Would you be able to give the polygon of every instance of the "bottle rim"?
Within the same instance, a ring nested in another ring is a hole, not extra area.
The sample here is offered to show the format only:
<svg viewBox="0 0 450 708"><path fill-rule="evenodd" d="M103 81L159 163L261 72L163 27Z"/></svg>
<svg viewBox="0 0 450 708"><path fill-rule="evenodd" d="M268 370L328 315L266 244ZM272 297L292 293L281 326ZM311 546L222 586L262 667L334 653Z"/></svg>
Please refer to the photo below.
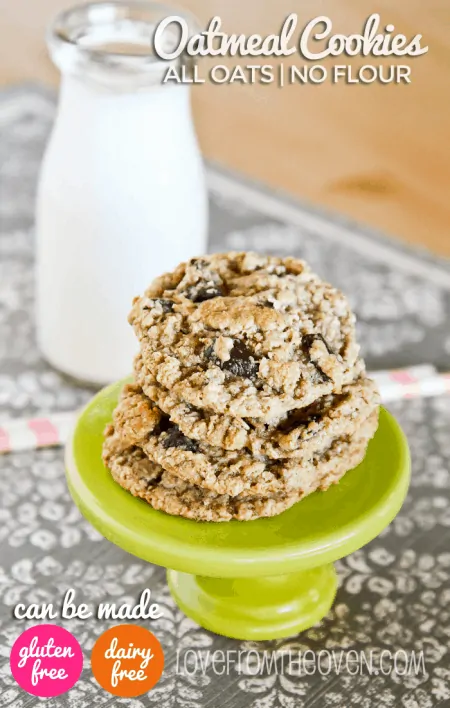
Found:
<svg viewBox="0 0 450 708"><path fill-rule="evenodd" d="M57 14L48 27L46 38L51 57L62 73L84 74L105 83L124 83L128 80L144 84L160 82L170 66L192 65L192 59L183 52L177 59L168 61L160 58L155 52L153 46L153 34L159 22L169 16L176 16L185 20L189 29L189 36L199 31L198 22L191 13L172 5L144 0L101 0L93 2L75 5ZM170 40L176 41L177 28L175 22L171 27Z"/></svg>

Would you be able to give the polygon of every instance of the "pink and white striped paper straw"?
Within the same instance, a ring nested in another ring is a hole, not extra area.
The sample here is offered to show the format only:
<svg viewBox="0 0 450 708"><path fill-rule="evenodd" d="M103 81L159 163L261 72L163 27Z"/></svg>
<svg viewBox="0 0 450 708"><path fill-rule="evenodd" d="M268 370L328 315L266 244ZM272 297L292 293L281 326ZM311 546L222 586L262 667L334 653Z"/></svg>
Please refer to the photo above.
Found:
<svg viewBox="0 0 450 708"><path fill-rule="evenodd" d="M61 413L51 413L47 415L29 419L16 419L0 422L0 453L15 452L53 446L61 446L65 444L71 429L75 422L77 412L65 412ZM377 382L383 403L390 402L401 399L435 396L450 392L450 373L439 374L432 365L420 365L404 369L385 371L371 372L371 376Z"/></svg>
<svg viewBox="0 0 450 708"><path fill-rule="evenodd" d="M76 412L49 414L45 416L28 419L14 419L0 423L0 453L21 451L52 446L60 446L65 443L76 418Z"/></svg>
<svg viewBox="0 0 450 708"><path fill-rule="evenodd" d="M374 372L369 374L376 382L379 388L383 403L407 398L430 397L439 395L450 392L450 373L439 374L432 365L421 365L404 369Z"/></svg>

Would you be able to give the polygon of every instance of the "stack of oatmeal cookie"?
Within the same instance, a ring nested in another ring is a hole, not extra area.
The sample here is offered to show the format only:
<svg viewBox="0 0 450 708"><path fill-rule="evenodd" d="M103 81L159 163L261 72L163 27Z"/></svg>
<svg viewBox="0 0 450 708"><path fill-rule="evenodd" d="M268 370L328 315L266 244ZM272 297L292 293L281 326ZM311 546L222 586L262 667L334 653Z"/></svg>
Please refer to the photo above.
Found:
<svg viewBox="0 0 450 708"><path fill-rule="evenodd" d="M314 274L303 261L262 256L254 253L231 253L200 257L180 265L175 271L156 279L142 297L136 298L129 318L141 346L134 364L134 383L125 386L104 441L104 460L116 481L131 493L148 501L155 509L201 521L249 520L278 514L314 490L325 489L361 461L378 424L378 394L375 384L367 377L355 338L355 319L343 294Z"/></svg>

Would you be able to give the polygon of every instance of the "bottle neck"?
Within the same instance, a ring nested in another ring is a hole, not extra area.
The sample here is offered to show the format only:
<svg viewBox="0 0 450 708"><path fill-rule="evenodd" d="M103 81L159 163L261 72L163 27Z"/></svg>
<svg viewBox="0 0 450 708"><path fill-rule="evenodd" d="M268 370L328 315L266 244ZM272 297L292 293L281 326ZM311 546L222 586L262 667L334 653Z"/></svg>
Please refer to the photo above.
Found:
<svg viewBox="0 0 450 708"><path fill-rule="evenodd" d="M191 70L193 60L183 54L175 60L163 61L153 49L153 37L160 20L170 16L180 16L180 11L158 3L138 0L99 0L95 2L81 4L59 14L50 27L47 34L47 42L52 59L64 75L71 74L92 79L97 84L115 91L145 90L151 85L160 86L167 71L170 66L182 67ZM164 37L169 47L177 39L177 24L171 23ZM190 34L194 33L196 26L194 18L183 12L182 16Z"/></svg>

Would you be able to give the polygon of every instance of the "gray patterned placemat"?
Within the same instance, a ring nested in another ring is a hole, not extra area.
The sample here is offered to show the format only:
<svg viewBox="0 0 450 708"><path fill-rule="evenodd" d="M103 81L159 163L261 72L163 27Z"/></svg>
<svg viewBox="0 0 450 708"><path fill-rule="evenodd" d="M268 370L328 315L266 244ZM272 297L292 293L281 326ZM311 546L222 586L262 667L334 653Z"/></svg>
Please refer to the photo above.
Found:
<svg viewBox="0 0 450 708"><path fill-rule="evenodd" d="M57 602L69 586L76 589L78 602L118 601L134 603L145 586L163 607L165 617L150 625L163 644L166 660L164 675L154 690L140 699L117 699L103 691L91 676L89 650L107 624L96 620L61 622L77 636L86 654L82 678L68 694L45 702L50 707L124 706L131 708L158 705L170 708L295 708L348 708L354 705L419 708L450 705L450 505L449 478L450 444L450 397L397 402L390 406L409 436L413 462L412 488L400 515L375 541L337 564L341 584L334 607L320 625L290 640L254 644L224 639L200 628L177 610L168 593L163 569L142 562L101 538L81 517L70 498L65 483L62 451L57 449L3 456L0 460L0 613L0 707L26 708L41 702L20 690L9 673L10 644L28 624L12 619L12 607L18 602ZM210 168L212 250L247 249L304 256L318 272L349 294L359 320L359 336L370 368L432 362L447 368L450 351L450 270L447 262L399 245L347 221L321 213ZM91 395L63 379L43 362L36 347L33 320L33 204L39 162L54 116L53 96L30 86L0 95L0 413L5 418L53 410L74 410ZM360 650L377 657L384 650L392 655L382 670L357 665ZM207 658L220 651L229 652L229 667L208 665ZM271 666L259 664L254 648L276 658ZM343 665L329 665L331 652L343 652ZM418 671L409 662L414 651L419 658ZM235 663L235 650L242 651L242 663ZM294 663L299 651L308 661Z"/></svg>

